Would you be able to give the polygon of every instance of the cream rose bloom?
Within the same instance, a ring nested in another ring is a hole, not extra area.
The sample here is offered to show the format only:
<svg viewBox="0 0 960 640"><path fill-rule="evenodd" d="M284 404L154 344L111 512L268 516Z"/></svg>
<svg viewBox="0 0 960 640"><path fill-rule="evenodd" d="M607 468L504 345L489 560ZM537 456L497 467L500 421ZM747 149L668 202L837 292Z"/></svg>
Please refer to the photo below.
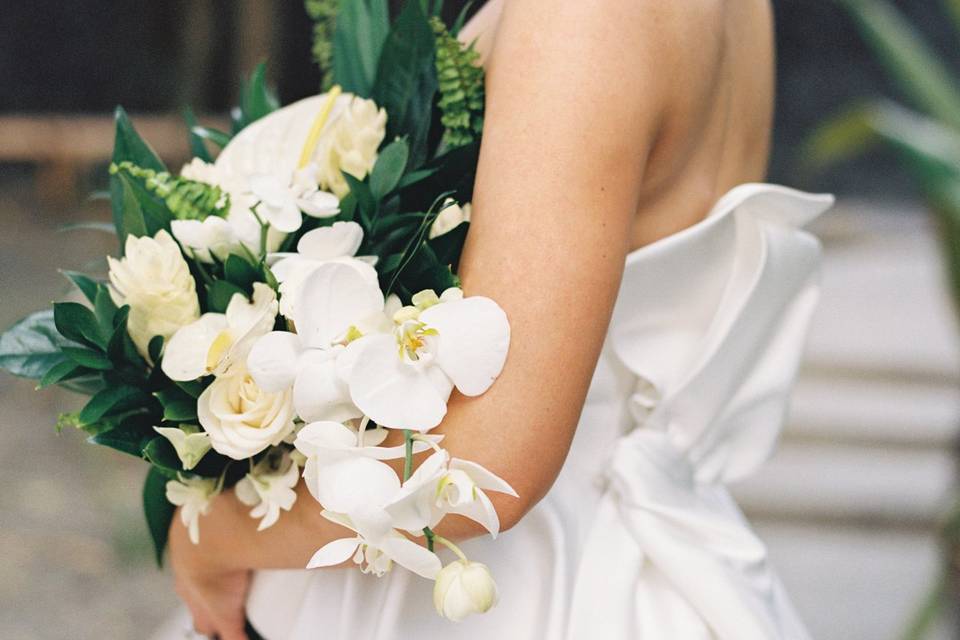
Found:
<svg viewBox="0 0 960 640"><path fill-rule="evenodd" d="M329 126L322 136L312 160L318 165L316 178L320 188L333 192L337 197L342 198L350 191L342 172L346 172L361 180L372 170L377 158L377 150L384 138L387 115L384 109L378 107L372 100L364 99L354 96L336 119Z"/></svg>
<svg viewBox="0 0 960 640"><path fill-rule="evenodd" d="M147 358L149 341L156 336L162 336L166 341L180 328L198 319L200 312L195 282L183 257L179 246L166 231L160 230L153 238L128 236L125 245L125 256L119 260L108 256L111 295L117 306L130 305L128 332L141 355Z"/></svg>
<svg viewBox="0 0 960 640"><path fill-rule="evenodd" d="M199 422L210 437L210 442L214 450L233 459L240 460L250 457L273 445L277 445L294 430L294 413L291 389L278 392L266 392L259 388L247 371L242 371L232 375L217 378L199 397L197 408Z"/></svg>

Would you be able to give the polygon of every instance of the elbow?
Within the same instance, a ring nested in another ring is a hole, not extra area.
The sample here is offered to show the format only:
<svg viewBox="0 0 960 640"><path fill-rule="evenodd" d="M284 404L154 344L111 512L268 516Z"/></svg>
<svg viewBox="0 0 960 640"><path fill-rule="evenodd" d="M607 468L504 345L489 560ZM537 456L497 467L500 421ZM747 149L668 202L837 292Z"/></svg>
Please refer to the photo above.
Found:
<svg viewBox="0 0 960 640"><path fill-rule="evenodd" d="M518 497L511 496L506 494L488 495L491 499L497 512L500 523L500 533L508 531L520 524L532 509L536 506L549 490L555 478L551 478L540 481L532 481L528 479L526 482L512 484L517 489Z"/></svg>

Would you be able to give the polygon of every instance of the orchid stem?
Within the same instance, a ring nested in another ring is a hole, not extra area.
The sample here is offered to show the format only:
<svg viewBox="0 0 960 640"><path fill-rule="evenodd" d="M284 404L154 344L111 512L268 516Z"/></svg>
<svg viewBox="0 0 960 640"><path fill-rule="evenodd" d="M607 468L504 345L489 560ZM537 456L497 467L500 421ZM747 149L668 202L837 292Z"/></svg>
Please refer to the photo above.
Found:
<svg viewBox="0 0 960 640"><path fill-rule="evenodd" d="M447 539L442 537L434 534L435 541L445 546L456 554L460 560L466 563L468 560L464 553L457 546Z"/></svg>
<svg viewBox="0 0 960 640"><path fill-rule="evenodd" d="M413 438L412 431L406 428L403 432L404 436L405 454L403 472L403 481L406 482L412 474L413 460Z"/></svg>
<svg viewBox="0 0 960 640"><path fill-rule="evenodd" d="M434 543L436 535L430 527L424 527L422 530L426 538L428 551L434 552Z"/></svg>

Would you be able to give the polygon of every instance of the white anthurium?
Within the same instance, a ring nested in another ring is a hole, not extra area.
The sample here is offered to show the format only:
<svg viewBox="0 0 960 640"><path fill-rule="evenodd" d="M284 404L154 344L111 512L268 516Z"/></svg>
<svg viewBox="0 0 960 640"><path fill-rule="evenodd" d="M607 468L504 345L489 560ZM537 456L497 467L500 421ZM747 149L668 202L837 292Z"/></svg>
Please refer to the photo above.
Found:
<svg viewBox="0 0 960 640"><path fill-rule="evenodd" d="M386 429L357 429L332 421L321 421L305 425L298 433L293 446L306 458L303 475L311 495L326 509L337 512L350 513L371 505L381 506L392 500L401 487L399 479L393 469L381 461L403 458L405 454L404 445L385 447L380 446L388 434ZM414 442L413 453L420 453L441 440L443 436L430 436L424 440Z"/></svg>
<svg viewBox="0 0 960 640"><path fill-rule="evenodd" d="M394 314L395 327L392 333L367 335L353 342L348 349L357 352L349 373L348 384L353 402L363 413L384 427L426 431L438 425L446 413L446 404L453 387L468 396L480 395L487 390L502 370L510 343L510 327L505 313L492 299L478 296L463 298L459 289L450 289L439 297L432 292L422 292L415 296L415 306L405 307Z"/></svg>
<svg viewBox="0 0 960 640"><path fill-rule="evenodd" d="M190 540L194 544L199 544L199 518L209 512L211 501L220 492L220 485L217 480L195 476L186 476L178 473L178 480L169 480L166 485L166 498L171 504L181 507L180 514L181 521L188 530Z"/></svg>
<svg viewBox="0 0 960 640"><path fill-rule="evenodd" d="M257 529L261 531L275 524L279 518L281 510L290 511L296 501L297 495L294 489L299 479L298 465L288 454L274 460L269 454L235 485L235 491L238 499L244 504L253 508L250 512L251 518L262 518Z"/></svg>
<svg viewBox="0 0 960 640"><path fill-rule="evenodd" d="M447 514L461 515L480 523L495 538L499 532L499 520L496 510L484 490L495 491L519 497L507 482L478 464L464 460L450 457L446 451L438 450L422 463L405 483L392 501L385 508L391 516L395 527L416 533L427 527L433 527Z"/></svg>
<svg viewBox="0 0 960 640"><path fill-rule="evenodd" d="M211 448L209 435L197 426L193 425L181 425L177 427L154 427L155 431L166 438L174 448L185 470L190 470L194 468Z"/></svg>
<svg viewBox="0 0 960 640"><path fill-rule="evenodd" d="M318 550L307 564L308 569L338 565L352 558L361 568L363 572L381 576L390 571L394 562L427 579L435 579L440 572L442 565L437 555L407 538L391 526L389 515L381 509L368 508L348 515L330 512L327 508L321 513L326 518L355 532L356 536L334 540Z"/></svg>
<svg viewBox="0 0 960 640"><path fill-rule="evenodd" d="M272 288L262 283L254 283L252 301L239 293L233 294L225 313L205 313L196 321L179 329L173 336L165 348L161 368L172 381L191 381L210 374L219 376L228 375L237 366L243 368L246 358L257 339L266 334L273 328L278 308L276 295Z"/></svg>
<svg viewBox="0 0 960 640"><path fill-rule="evenodd" d="M236 460L245 460L269 447L279 445L295 428L291 390L269 393L260 388L246 370L239 370L229 375L216 378L201 394L197 402L197 413L200 424L209 435L212 447L217 452Z"/></svg>
<svg viewBox="0 0 960 640"><path fill-rule="evenodd" d="M309 231L299 240L296 253L273 253L268 256L268 262L274 275L280 284L280 311L285 317L292 318L296 317L296 299L305 279L319 266L332 262L339 262L351 266L357 270L372 283L377 282L377 274L373 266L375 262L375 256L354 257L362 242L363 232L359 224L351 221L339 221L331 225Z"/></svg>

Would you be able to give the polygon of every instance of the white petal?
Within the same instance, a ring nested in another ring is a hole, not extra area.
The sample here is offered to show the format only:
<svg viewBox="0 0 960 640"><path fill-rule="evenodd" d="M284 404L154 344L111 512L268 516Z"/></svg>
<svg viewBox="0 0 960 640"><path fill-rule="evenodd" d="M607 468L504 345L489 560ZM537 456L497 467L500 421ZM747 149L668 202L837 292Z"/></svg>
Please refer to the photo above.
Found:
<svg viewBox="0 0 960 640"><path fill-rule="evenodd" d="M442 567L440 560L436 554L402 536L388 538L383 541L380 548L397 563L411 571L423 577L431 580L435 579Z"/></svg>
<svg viewBox="0 0 960 640"><path fill-rule="evenodd" d="M317 471L316 497L325 509L338 512L350 513L367 507L384 505L396 492L400 486L399 479L393 469L385 463L364 457L348 457L338 462L322 465Z"/></svg>
<svg viewBox="0 0 960 640"><path fill-rule="evenodd" d="M457 458L453 458L450 462L450 470L457 469L464 471L477 485L480 489L491 490L507 494L515 497L519 497L516 492L509 483L480 465L470 461Z"/></svg>
<svg viewBox="0 0 960 640"><path fill-rule="evenodd" d="M226 316L218 313L206 313L194 322L179 329L172 337L164 349L161 369L173 381L191 381L208 374L207 359L209 350L215 339L227 326Z"/></svg>
<svg viewBox="0 0 960 640"><path fill-rule="evenodd" d="M307 569L337 565L349 559L353 554L361 541L359 538L343 538L333 541L320 548L312 557L307 565Z"/></svg>
<svg viewBox="0 0 960 640"><path fill-rule="evenodd" d="M308 196L299 199L298 203L303 212L313 217L322 218L327 218L335 216L340 212L339 205L339 200L334 194L323 191L316 191Z"/></svg>
<svg viewBox="0 0 960 640"><path fill-rule="evenodd" d="M342 339L351 325L368 316L381 310L383 306L383 296L377 284L371 282L354 267L339 263L328 263L320 266L306 277L297 295L298 304L294 321L305 346L323 348Z"/></svg>
<svg viewBox="0 0 960 640"><path fill-rule="evenodd" d="M327 450L331 449L336 450L345 449L355 446L357 439L356 433L347 426L335 421L317 421L306 425L298 431L294 446L306 456L322 455Z"/></svg>
<svg viewBox="0 0 960 640"><path fill-rule="evenodd" d="M398 356L396 341L392 335L374 335L359 339L365 343L350 372L350 393L355 406L383 427L426 431L438 425L446 413L446 403L448 395L442 395L436 385L424 371L404 363Z"/></svg>
<svg viewBox="0 0 960 640"><path fill-rule="evenodd" d="M323 227L309 231L299 240L297 247L299 254L315 260L328 260L348 256L354 256L362 243L363 231L360 225L351 221L339 221L328 227Z"/></svg>
<svg viewBox="0 0 960 640"><path fill-rule="evenodd" d="M438 331L439 336L436 362L451 379L458 389L465 395L474 396L484 393L500 373L505 363L510 341L510 327L505 313L492 299L475 296L432 306L420 314L420 320Z"/></svg>
<svg viewBox="0 0 960 640"><path fill-rule="evenodd" d="M347 386L337 373L336 359L329 357L323 357L323 353L312 349L303 356L293 389L293 400L295 409L302 420L309 422L325 420L340 422L363 416L351 400Z"/></svg>
<svg viewBox="0 0 960 640"><path fill-rule="evenodd" d="M293 384L298 368L298 362L301 352L301 342L299 337L295 334L283 331L273 331L259 338L254 344L247 358L247 366L253 379L260 388L268 392L277 392L288 388Z"/></svg>
<svg viewBox="0 0 960 640"><path fill-rule="evenodd" d="M476 499L466 503L458 507L448 509L448 513L464 516L477 522L483 526L495 539L499 532L499 520L498 515L490 499L486 496L484 492L478 489L476 492Z"/></svg>

